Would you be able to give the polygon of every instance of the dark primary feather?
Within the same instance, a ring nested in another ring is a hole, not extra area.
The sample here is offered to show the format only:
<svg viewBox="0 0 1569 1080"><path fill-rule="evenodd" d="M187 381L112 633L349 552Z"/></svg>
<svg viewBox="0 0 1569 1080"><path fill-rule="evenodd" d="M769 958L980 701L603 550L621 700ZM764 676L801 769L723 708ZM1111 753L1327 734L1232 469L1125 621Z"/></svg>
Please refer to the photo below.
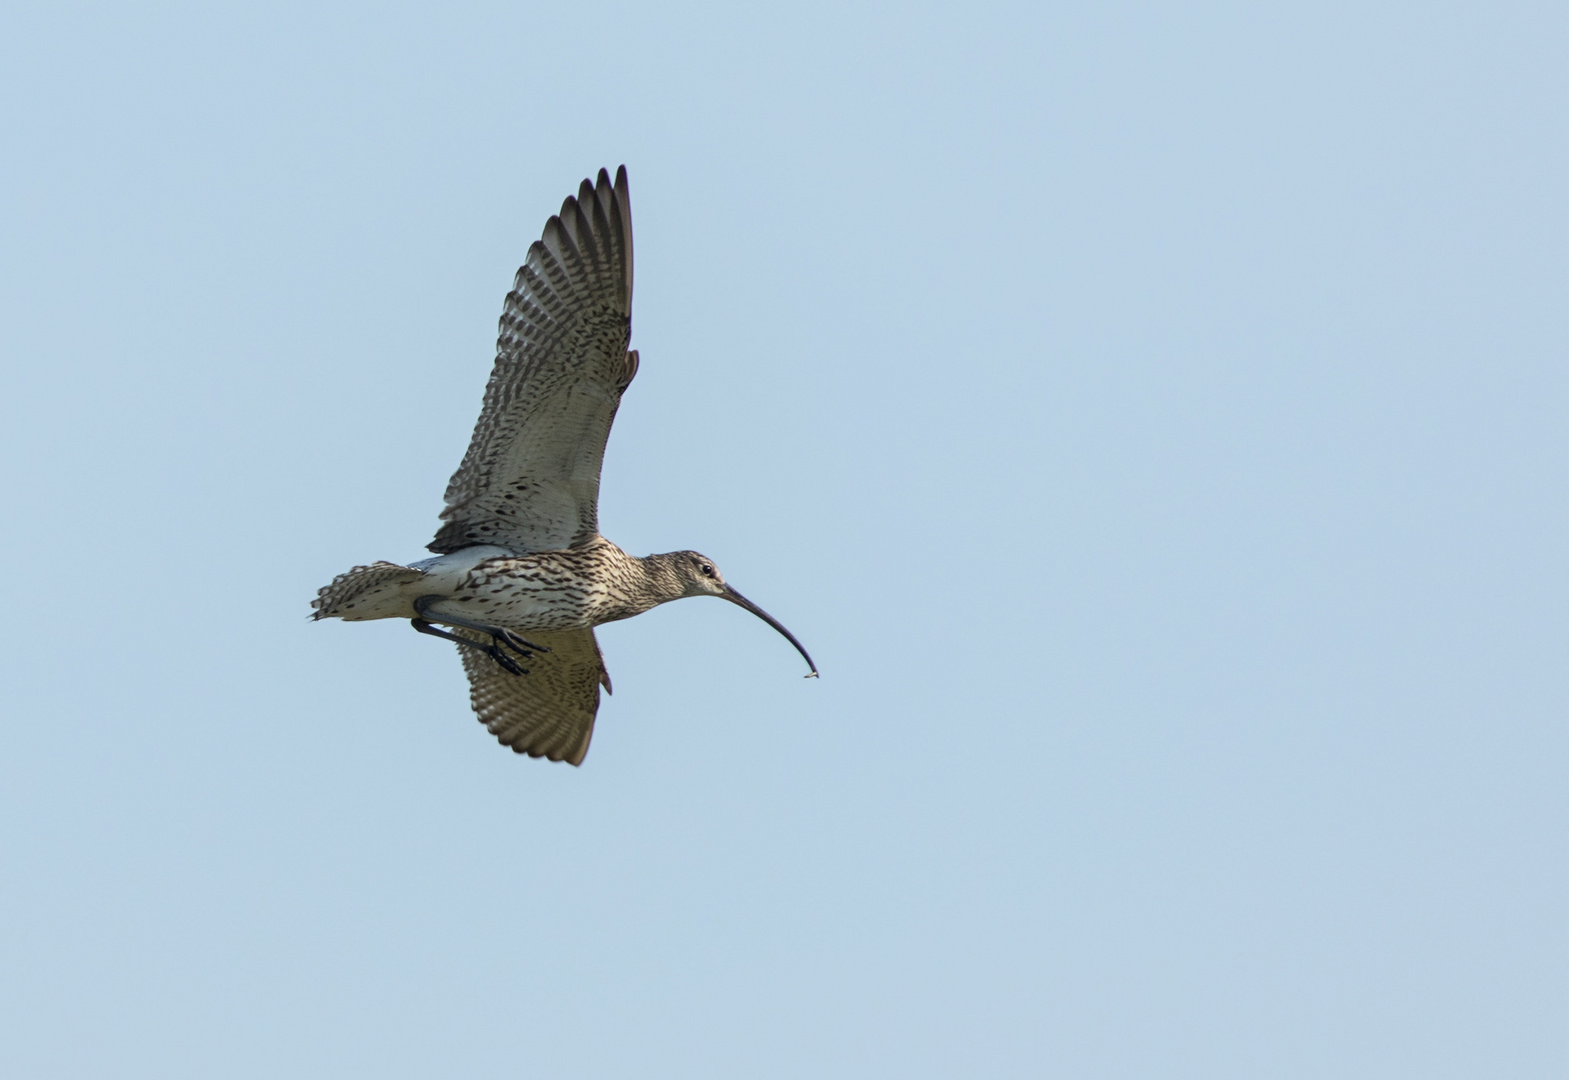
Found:
<svg viewBox="0 0 1569 1080"><path fill-rule="evenodd" d="M500 321L497 356L471 443L446 492L442 526L428 549L443 554L475 544L495 544L520 552L558 550L587 542L597 534L597 498L604 448L622 394L637 372L637 355L628 351L633 275L630 197L624 165L612 183L605 169L564 202L560 214L550 218L517 274Z"/></svg>

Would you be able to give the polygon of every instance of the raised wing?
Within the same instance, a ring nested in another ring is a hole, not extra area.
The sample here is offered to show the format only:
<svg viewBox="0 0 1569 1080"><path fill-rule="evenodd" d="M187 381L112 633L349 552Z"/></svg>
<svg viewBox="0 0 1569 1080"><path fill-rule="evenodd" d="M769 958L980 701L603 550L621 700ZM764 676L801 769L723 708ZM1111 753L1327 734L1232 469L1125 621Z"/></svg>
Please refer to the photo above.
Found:
<svg viewBox="0 0 1569 1080"><path fill-rule="evenodd" d="M475 713L497 739L517 753L580 765L587 752L597 711L600 685L610 688L593 630L575 630L551 633L530 632L527 638L552 650L524 660L528 675L514 675L502 669L491 657L475 649L460 647L459 651L471 684L471 700ZM481 635L459 630L462 634L475 640L487 640Z"/></svg>
<svg viewBox="0 0 1569 1080"><path fill-rule="evenodd" d="M475 544L495 544L520 552L558 550L587 542L597 535L597 498L604 447L622 394L637 371L637 354L628 352L633 275L630 197L624 165L613 183L602 169L595 185L584 179L576 198L568 197L529 251L506 301L500 322L497 356L471 443L445 494L444 524L428 548L445 554Z"/></svg>

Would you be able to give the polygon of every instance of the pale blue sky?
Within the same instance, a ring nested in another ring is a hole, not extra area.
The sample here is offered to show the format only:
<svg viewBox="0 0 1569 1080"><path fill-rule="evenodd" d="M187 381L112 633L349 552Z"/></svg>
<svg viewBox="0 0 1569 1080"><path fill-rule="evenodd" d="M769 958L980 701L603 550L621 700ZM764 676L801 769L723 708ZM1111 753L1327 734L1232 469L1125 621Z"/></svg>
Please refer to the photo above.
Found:
<svg viewBox="0 0 1569 1080"><path fill-rule="evenodd" d="M1563 4L796 6L283 5L17 5L0 12L0 449L9 617L0 651L0 1073L8 1077L836 1077L1561 1078L1569 1061L1569 665L1569 365L1569 81ZM636 207L638 376L609 443L601 525L634 554L694 546L803 638L824 673L814 682L778 635L729 605L683 601L601 633L615 687L582 770L514 758L474 722L453 650L396 624L307 624L314 589L356 562L419 558L478 409L503 294L531 239L582 176L626 162Z"/></svg>

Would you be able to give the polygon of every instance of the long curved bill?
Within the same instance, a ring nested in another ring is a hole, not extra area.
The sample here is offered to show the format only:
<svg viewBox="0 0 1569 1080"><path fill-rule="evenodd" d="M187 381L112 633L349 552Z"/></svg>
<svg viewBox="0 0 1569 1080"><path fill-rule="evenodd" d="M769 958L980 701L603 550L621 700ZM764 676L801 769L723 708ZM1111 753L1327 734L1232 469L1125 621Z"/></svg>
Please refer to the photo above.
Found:
<svg viewBox="0 0 1569 1080"><path fill-rule="evenodd" d="M789 630L765 611L728 585L726 583L722 597L750 612L764 621L786 638L806 660L810 669L809 678L818 677L818 672L810 656L802 645Z"/></svg>

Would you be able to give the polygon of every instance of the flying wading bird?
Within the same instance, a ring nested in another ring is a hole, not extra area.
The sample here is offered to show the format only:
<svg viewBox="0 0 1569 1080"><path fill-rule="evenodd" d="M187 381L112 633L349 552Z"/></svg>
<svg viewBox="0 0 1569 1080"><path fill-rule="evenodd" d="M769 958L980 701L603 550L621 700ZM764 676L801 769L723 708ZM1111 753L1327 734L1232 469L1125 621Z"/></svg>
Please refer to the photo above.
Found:
<svg viewBox="0 0 1569 1080"><path fill-rule="evenodd" d="M612 183L604 169L547 221L541 240L532 244L503 307L495 364L470 446L446 490L442 526L428 547L437 557L406 565L379 562L341 574L312 601L314 619L409 619L416 631L456 642L471 685L472 708L494 736L520 754L579 764L587 753L602 687L612 688L592 629L683 597L714 596L739 605L771 625L803 655L814 678L818 673L805 648L782 624L727 584L710 558L690 550L634 558L598 534L597 499L603 454L617 407L639 368L638 352L629 351L633 258L630 198L624 165Z"/></svg>

